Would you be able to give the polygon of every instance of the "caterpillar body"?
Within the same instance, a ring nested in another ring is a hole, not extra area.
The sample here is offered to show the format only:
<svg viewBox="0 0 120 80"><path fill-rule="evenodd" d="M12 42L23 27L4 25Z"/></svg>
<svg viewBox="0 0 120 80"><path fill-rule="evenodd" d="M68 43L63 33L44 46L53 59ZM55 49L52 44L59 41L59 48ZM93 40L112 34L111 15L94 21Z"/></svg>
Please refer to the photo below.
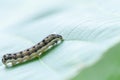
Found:
<svg viewBox="0 0 120 80"><path fill-rule="evenodd" d="M49 49L50 49L54 46L62 42L63 40L62 36L57 34L51 34L45 38L40 42L32 47L22 51L16 53L8 54L3 55L2 62L3 64L7 66L11 66L22 63L35 58L40 56L41 54Z"/></svg>

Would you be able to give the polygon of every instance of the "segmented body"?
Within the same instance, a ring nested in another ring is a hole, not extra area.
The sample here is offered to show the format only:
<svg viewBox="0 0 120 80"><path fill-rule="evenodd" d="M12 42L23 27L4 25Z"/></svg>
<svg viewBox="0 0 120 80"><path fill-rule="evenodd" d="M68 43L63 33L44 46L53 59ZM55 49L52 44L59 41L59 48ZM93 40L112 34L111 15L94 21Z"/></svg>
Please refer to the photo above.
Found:
<svg viewBox="0 0 120 80"><path fill-rule="evenodd" d="M44 52L51 48L57 44L59 44L63 39L61 35L56 34L52 34L50 35L45 38L40 42L34 46L23 51L17 52L18 53L7 54L3 55L2 61L4 65L5 63L6 66L11 65L9 66L13 65L12 66L17 64L25 62L34 58L38 57Z"/></svg>

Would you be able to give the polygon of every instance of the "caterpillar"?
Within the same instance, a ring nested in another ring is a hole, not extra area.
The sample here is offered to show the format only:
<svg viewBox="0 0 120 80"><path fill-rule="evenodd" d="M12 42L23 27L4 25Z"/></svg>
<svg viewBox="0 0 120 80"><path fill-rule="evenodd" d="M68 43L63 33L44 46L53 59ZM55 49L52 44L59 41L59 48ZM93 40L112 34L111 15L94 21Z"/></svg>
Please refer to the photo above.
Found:
<svg viewBox="0 0 120 80"><path fill-rule="evenodd" d="M22 63L30 60L40 56L40 55L49 49L50 49L54 46L62 42L63 40L62 36L57 34L50 34L50 35L43 39L43 40L32 47L22 51L15 53L13 53L9 54L11 53L3 55L2 59L2 63L6 66L8 67L9 66L14 66L14 65Z"/></svg>

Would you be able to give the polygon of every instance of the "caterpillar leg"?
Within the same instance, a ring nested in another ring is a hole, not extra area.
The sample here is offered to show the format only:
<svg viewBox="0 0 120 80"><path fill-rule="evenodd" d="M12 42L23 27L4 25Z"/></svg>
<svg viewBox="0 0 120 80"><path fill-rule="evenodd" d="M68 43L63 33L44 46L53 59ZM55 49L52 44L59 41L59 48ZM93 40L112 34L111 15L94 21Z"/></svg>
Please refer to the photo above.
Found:
<svg viewBox="0 0 120 80"><path fill-rule="evenodd" d="M17 60L17 64L20 63L24 62L23 61L23 59L22 58L18 58Z"/></svg>
<svg viewBox="0 0 120 80"><path fill-rule="evenodd" d="M7 61L5 64L6 67L10 67L13 66L13 65L12 61Z"/></svg>
<svg viewBox="0 0 120 80"><path fill-rule="evenodd" d="M25 56L23 59L23 62L27 62L25 61L30 60L30 57L29 56Z"/></svg>
<svg viewBox="0 0 120 80"><path fill-rule="evenodd" d="M12 63L12 66L16 65L16 61L14 60L10 63Z"/></svg>

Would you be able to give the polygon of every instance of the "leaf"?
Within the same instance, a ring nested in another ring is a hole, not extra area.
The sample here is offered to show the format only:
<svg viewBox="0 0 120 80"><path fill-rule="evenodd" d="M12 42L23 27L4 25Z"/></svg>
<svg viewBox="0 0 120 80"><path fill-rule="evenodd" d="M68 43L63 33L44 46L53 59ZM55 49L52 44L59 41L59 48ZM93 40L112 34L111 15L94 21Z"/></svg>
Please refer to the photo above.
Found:
<svg viewBox="0 0 120 80"><path fill-rule="evenodd" d="M117 45L112 48L109 49L111 50L109 50L103 55L102 59L95 64L90 67L87 68L83 70L74 78L72 79L75 80L119 80L120 78L120 68L119 70L120 64L119 62L120 58L119 59L120 55L119 52L120 54L120 43L117 44Z"/></svg>
<svg viewBox="0 0 120 80"><path fill-rule="evenodd" d="M114 52L120 52L116 50L115 46L119 45L120 40L119 33L120 35L120 30L119 17L111 12L107 13L107 10L102 12L102 10L104 10L104 7L100 8L101 5L95 5L99 3L93 1L89 2L90 1L73 1L71 0L68 4L64 4L69 1L60 0L60 1L51 0L47 2L46 1L34 1L34 2L31 0L27 1L23 1L17 2L15 1L7 3L10 5L6 8L5 9L6 5L2 5L4 9L0 9L2 15L0 15L1 19L0 20L0 44L1 42L0 49L0 56L1 58L3 54L15 52L22 50L23 50L32 46L40 41L49 34L54 33L62 35L64 39L63 43L47 52L42 56L38 59L36 59L26 63L10 68L5 68L5 67L1 62L0 65L0 79L3 80L62 80L77 79L81 78L83 80L88 80L87 78L83 78L84 76L88 76L88 79L90 74L93 78L94 80L94 72L88 70L87 68L86 70L82 72L83 68L85 69L85 68L91 66L90 69L91 70L92 66L94 70L94 64L96 65L100 65L100 68L99 66L95 67L98 71L101 70L101 74L102 74L102 70L106 69L107 66L112 64L108 64L107 63L106 67L102 67L102 63L107 62L109 61L107 60L112 60L114 59L109 59L109 57L110 56L101 58L103 54L104 56L109 55L110 52L113 57L113 52L110 50L114 50ZM106 76L101 78L101 76L97 75L95 75L100 77L99 79L104 80L106 80ZM103 59L101 61L101 65L99 64L100 62L98 62L99 59ZM6 2L2 1L0 1L4 4L6 4ZM107 71L106 74L110 74ZM54 3L49 3L52 1ZM7 13L12 12L9 14ZM113 64L115 67L116 65ZM81 75L83 75L83 76L82 78ZM117 77L116 74L115 77ZM5 16L7 17L2 17ZM111 73L112 75L112 70Z"/></svg>

